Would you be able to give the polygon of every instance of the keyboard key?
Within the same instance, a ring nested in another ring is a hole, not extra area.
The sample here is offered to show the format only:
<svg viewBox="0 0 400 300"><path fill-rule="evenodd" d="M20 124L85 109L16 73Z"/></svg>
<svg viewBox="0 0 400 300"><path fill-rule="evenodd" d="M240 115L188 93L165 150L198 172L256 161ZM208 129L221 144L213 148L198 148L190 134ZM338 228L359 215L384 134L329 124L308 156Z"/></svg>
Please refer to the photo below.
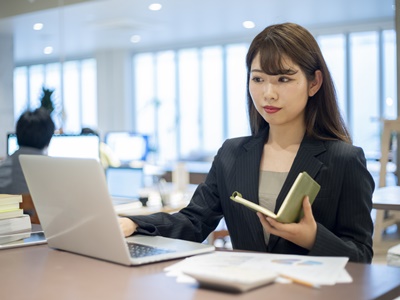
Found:
<svg viewBox="0 0 400 300"><path fill-rule="evenodd" d="M128 243L128 247L131 255L133 257L140 257L151 256L159 254L171 253L175 251L172 250L157 248L140 244L132 243Z"/></svg>

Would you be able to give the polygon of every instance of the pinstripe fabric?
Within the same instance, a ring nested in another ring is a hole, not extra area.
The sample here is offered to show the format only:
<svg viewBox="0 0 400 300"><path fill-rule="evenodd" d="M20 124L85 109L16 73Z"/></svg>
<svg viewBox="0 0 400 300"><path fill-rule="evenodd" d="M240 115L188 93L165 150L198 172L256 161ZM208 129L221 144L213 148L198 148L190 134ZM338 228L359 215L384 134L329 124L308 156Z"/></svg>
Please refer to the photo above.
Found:
<svg viewBox="0 0 400 300"><path fill-rule="evenodd" d="M373 223L371 218L372 196L374 185L372 177L366 168L366 161L362 149L337 141L319 141L308 138L304 138L285 182L278 196L275 211L276 213L299 172L305 171L321 185L321 189L314 202L312 208L317 225L317 234L314 247L309 251L279 237L271 235L268 246L265 245L262 227L254 212L239 204L233 202L229 198L234 191L239 191L245 198L258 203L259 167L264 143L268 134L268 129L255 137L246 137L227 140L219 150L204 184L199 185L189 205L178 213L172 215L161 213L148 216L135 216L131 217L140 227L138 231L145 234L160 235L202 242L218 224L219 220L224 217L235 249L290 254L306 254L320 256L348 256L352 262L371 262L373 253L372 248Z"/></svg>

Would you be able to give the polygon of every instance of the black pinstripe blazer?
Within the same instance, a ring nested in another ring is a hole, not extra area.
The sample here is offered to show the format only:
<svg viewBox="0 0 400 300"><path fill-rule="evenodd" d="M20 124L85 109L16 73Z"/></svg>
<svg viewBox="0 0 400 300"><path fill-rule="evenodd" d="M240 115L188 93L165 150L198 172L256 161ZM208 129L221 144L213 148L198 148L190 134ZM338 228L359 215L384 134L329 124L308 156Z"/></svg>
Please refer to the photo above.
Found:
<svg viewBox="0 0 400 300"><path fill-rule="evenodd" d="M366 161L362 149L340 141L321 141L305 137L302 142L286 180L277 199L275 212L277 212L290 188L299 173L305 171L321 185L321 189L312 206L313 214L317 224L317 234L315 244L310 251L296 245L282 238L271 235L268 246L265 245L262 227L256 214L247 208L230 200L230 195L237 190L246 198L258 203L259 170L263 146L268 134L268 128L257 136L231 139L225 141L215 157L205 183L199 185L188 206L175 214L158 213L148 216L135 216L129 217L139 225L138 232L153 235L160 235L202 242L218 224L221 218L224 217L229 231L233 247L237 249L287 254L296 254L320 256L347 256L352 261L370 263L373 255L372 244L373 223L371 218L372 198L374 182L366 167Z"/></svg>

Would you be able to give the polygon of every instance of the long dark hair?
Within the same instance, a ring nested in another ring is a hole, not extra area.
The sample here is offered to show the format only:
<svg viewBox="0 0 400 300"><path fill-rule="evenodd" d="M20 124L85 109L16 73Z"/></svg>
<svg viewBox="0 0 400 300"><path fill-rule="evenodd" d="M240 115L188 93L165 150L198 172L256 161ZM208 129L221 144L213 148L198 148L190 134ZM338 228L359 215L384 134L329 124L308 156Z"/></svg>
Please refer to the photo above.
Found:
<svg viewBox="0 0 400 300"><path fill-rule="evenodd" d="M317 93L308 100L305 110L306 135L323 140L340 140L351 143L351 138L339 111L335 89L331 76L318 44L312 34L304 28L299 25L291 23L284 23L270 26L266 28L255 37L250 46L246 57L247 75L247 101L250 126L252 135L256 135L262 129L269 126L268 124L257 111L253 103L249 90L249 85L251 65L256 55L260 53L260 62L262 70L266 73L272 75L282 74L284 71L283 62L283 58L287 57L300 67L309 82L314 79L316 70L320 70L323 78L323 82Z"/></svg>

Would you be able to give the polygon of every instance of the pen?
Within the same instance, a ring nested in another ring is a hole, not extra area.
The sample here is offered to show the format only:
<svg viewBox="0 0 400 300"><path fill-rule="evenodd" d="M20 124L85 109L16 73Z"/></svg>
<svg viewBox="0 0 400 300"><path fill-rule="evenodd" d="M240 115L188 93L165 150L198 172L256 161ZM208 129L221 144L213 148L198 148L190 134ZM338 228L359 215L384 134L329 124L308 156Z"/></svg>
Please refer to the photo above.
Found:
<svg viewBox="0 0 400 300"><path fill-rule="evenodd" d="M313 288L315 288L319 289L320 287L320 285L316 284L303 280L296 278L283 274L279 274L280 277L291 280L294 284L295 283L305 286Z"/></svg>

